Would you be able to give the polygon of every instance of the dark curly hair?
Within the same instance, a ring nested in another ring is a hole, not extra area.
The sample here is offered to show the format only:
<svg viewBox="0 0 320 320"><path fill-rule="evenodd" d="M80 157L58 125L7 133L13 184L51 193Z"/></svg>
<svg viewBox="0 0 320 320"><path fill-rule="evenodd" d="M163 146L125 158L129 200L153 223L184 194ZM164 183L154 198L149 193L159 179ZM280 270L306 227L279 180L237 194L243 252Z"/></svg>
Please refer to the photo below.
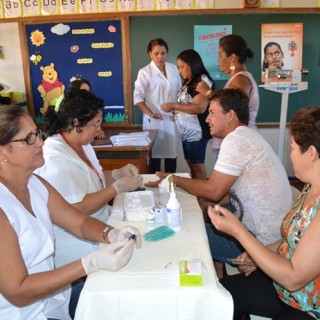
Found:
<svg viewBox="0 0 320 320"><path fill-rule="evenodd" d="M74 80L69 84L68 90L71 91L76 90L80 90L81 85L83 84L87 84L90 90L88 91L92 91L92 89L91 85L89 81L83 78L78 78Z"/></svg>
<svg viewBox="0 0 320 320"><path fill-rule="evenodd" d="M79 90L75 91L71 91L64 95L64 97L57 111L54 106L50 106L44 116L44 130L50 137L60 131L71 131L74 127L78 132L82 132L82 127L86 126L88 122L92 120L98 113L103 111L104 103L102 99L97 97L93 93L86 90Z"/></svg>
<svg viewBox="0 0 320 320"><path fill-rule="evenodd" d="M290 130L292 136L295 142L298 144L301 151L303 154L310 146L314 146L319 154L320 158L320 107L306 107L308 108L303 108L297 111L293 116L291 121Z"/></svg>

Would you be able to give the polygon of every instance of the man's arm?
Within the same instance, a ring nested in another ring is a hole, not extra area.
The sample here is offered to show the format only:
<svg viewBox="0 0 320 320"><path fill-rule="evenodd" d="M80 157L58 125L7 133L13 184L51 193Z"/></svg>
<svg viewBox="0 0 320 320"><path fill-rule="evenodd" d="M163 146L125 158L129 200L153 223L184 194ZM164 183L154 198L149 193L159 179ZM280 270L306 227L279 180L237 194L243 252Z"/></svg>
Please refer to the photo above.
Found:
<svg viewBox="0 0 320 320"><path fill-rule="evenodd" d="M228 193L230 189L237 179L237 176L228 175L215 170L214 169L212 173L207 180L201 179L192 179L174 176L174 180L177 187L179 187L187 192L196 196L205 198L214 202L219 203Z"/></svg>

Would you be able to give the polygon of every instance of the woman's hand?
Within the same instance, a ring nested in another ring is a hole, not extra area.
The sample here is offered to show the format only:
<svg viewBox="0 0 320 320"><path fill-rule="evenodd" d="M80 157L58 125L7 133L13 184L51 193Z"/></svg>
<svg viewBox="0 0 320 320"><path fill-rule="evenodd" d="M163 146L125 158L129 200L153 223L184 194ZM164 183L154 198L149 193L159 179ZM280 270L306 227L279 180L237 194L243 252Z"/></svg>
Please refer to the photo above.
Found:
<svg viewBox="0 0 320 320"><path fill-rule="evenodd" d="M241 262L238 265L238 269L247 276L248 276L254 271L258 268L257 267L255 263L252 259L247 252L244 252L238 256L236 260Z"/></svg>
<svg viewBox="0 0 320 320"><path fill-rule="evenodd" d="M143 180L142 176L136 176L138 177L132 176L128 177L123 177L118 179L111 184L114 188L116 190L117 194L124 192L128 192L133 191L142 186L143 182Z"/></svg>
<svg viewBox="0 0 320 320"><path fill-rule="evenodd" d="M135 235L135 239L133 240L137 249L141 247L142 242L141 239L141 235L138 229L132 226L127 226L120 230L118 229L113 229L109 232L108 236L110 243L113 243L127 239L128 239L133 235Z"/></svg>
<svg viewBox="0 0 320 320"><path fill-rule="evenodd" d="M225 208L221 207L222 206L216 205L213 209L213 207L209 205L208 208L208 214L210 218L212 223L215 227L218 230L234 237L237 238L237 235L244 227L236 216L231 212Z"/></svg>
<svg viewBox="0 0 320 320"><path fill-rule="evenodd" d="M95 139L105 139L105 132L102 130L100 130L96 136Z"/></svg>
<svg viewBox="0 0 320 320"><path fill-rule="evenodd" d="M175 115L173 114L169 116L169 119L173 122L175 122Z"/></svg>
<svg viewBox="0 0 320 320"><path fill-rule="evenodd" d="M82 264L85 271L87 275L88 275L99 270L109 270L114 272L118 271L128 263L132 256L134 248L134 241L129 239L125 239L108 245L103 245L97 250L82 257Z"/></svg>
<svg viewBox="0 0 320 320"><path fill-rule="evenodd" d="M174 105L173 103L163 103L165 104L161 104L160 107L162 111L166 112L170 112L174 110L175 110Z"/></svg>
<svg viewBox="0 0 320 320"><path fill-rule="evenodd" d="M163 120L163 119L162 115L157 113L154 113L150 115L150 118L159 120Z"/></svg>
<svg viewBox="0 0 320 320"><path fill-rule="evenodd" d="M123 177L129 177L133 176L135 177L139 176L139 170L135 165L131 164L128 164L118 169L114 169L111 173L113 178L116 180Z"/></svg>

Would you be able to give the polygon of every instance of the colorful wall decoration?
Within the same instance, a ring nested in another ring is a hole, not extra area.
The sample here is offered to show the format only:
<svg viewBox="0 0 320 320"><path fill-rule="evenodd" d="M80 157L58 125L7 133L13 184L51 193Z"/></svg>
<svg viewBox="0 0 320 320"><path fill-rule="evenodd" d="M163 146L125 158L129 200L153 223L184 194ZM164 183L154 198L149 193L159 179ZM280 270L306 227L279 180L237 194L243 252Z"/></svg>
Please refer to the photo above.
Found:
<svg viewBox="0 0 320 320"><path fill-rule="evenodd" d="M123 74L121 20L113 20L111 21L95 21L91 22L36 24L26 25L25 29L28 45L31 82L35 116L37 123L42 123L43 116L48 106L54 104L57 98L68 91L69 83L76 78L85 78L91 83L93 92L104 100L105 106L103 122L124 122L124 87Z"/></svg>

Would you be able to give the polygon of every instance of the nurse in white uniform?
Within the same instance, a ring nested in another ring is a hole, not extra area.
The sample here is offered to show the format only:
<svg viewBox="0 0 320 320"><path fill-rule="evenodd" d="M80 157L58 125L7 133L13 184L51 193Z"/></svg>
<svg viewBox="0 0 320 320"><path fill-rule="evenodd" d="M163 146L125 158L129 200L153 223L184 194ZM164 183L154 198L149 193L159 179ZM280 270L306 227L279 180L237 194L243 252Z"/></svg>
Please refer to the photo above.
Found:
<svg viewBox="0 0 320 320"><path fill-rule="evenodd" d="M178 132L172 116L171 112L165 112L160 109L160 105L167 102L177 102L177 93L181 86L181 79L176 65L166 62L168 47L167 43L163 39L159 38L150 41L147 48L147 51L151 59L151 63L139 70L137 78L135 82L134 95L134 104L144 113L143 118L143 130L154 129L158 130L156 139L152 149L152 158L153 172L161 171L161 159L164 159L164 171L174 173L176 170L178 151L180 140Z"/></svg>

